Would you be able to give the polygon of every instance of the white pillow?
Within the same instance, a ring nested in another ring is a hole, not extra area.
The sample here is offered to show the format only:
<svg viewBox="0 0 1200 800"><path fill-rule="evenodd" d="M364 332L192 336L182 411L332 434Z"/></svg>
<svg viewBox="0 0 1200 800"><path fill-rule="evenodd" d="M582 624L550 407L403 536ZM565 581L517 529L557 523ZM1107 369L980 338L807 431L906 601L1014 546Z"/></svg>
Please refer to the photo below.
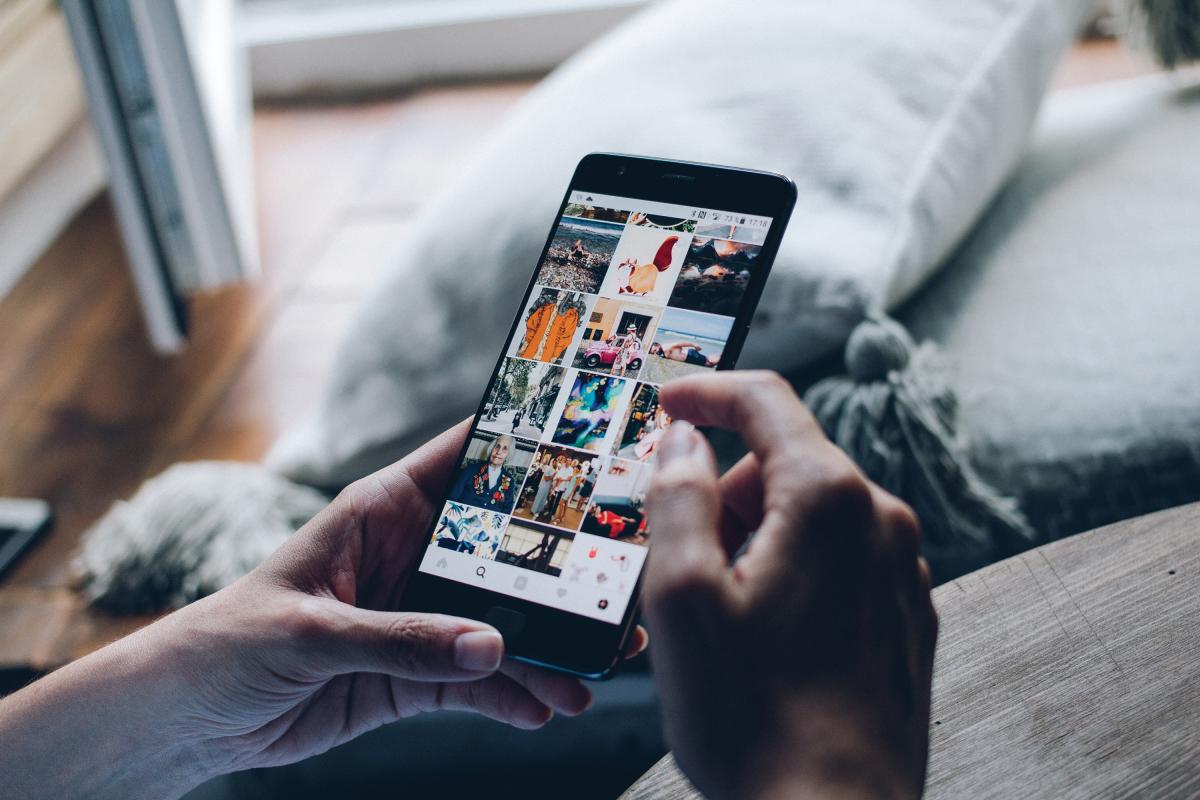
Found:
<svg viewBox="0 0 1200 800"><path fill-rule="evenodd" d="M840 345L869 306L890 307L910 294L947 256L983 210L1018 160L1049 78L1093 0L758 0L754 1L674 0L657 4L560 68L524 100L455 185L429 206L408 241L398 242L396 268L362 308L340 349L338 364L316 416L281 440L267 462L295 480L326 486L343 484L401 455L412 444L475 409L576 162L590 151L614 151L767 169L790 175L799 185L799 201L741 363L789 371Z"/></svg>

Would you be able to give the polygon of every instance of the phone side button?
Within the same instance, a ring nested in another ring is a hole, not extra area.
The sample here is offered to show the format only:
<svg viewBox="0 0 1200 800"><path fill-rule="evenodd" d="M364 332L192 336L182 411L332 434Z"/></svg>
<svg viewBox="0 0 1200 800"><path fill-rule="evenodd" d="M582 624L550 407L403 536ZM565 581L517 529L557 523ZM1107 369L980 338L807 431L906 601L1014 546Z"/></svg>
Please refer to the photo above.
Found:
<svg viewBox="0 0 1200 800"><path fill-rule="evenodd" d="M525 628L526 622L526 615L511 609L496 605L485 614L483 621L493 626L499 631L506 642L515 641Z"/></svg>

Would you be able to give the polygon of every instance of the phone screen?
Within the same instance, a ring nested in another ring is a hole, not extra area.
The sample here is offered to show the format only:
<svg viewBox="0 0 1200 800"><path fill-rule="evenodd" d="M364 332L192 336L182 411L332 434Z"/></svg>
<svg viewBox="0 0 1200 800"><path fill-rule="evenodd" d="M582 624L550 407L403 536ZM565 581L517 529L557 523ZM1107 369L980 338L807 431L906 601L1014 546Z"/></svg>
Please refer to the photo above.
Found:
<svg viewBox="0 0 1200 800"><path fill-rule="evenodd" d="M501 361L491 380L441 512L436 516L420 569L431 575L605 622L619 625L634 594L653 534L645 522L644 503L658 448L671 420L659 403L660 386L673 378L712 371L720 365L748 288L754 284L762 252L774 219L728 209L704 208L575 190L569 191Z"/></svg>

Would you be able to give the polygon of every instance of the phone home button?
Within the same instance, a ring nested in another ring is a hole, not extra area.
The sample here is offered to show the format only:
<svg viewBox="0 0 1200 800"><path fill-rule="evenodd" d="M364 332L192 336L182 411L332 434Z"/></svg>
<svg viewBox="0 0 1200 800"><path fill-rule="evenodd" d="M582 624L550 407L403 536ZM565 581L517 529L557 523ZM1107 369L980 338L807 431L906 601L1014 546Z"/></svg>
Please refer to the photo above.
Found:
<svg viewBox="0 0 1200 800"><path fill-rule="evenodd" d="M506 642L512 642L521 634L526 624L526 615L511 609L499 606L494 606L485 615L483 621L493 626L499 631Z"/></svg>

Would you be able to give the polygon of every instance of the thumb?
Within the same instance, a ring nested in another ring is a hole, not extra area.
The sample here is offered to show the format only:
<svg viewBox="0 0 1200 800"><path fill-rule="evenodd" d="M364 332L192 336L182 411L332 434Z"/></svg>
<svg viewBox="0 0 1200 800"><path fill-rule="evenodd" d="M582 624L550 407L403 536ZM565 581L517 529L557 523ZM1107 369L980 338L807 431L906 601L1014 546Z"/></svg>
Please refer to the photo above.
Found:
<svg viewBox="0 0 1200 800"><path fill-rule="evenodd" d="M309 649L315 652L317 662L324 664L331 674L371 672L420 681L463 681L476 680L499 669L504 656L504 644L501 635L493 628L477 621L436 614L389 612L365 610L330 599L317 601L322 608L317 616L324 620L318 624L319 633L309 639Z"/></svg>
<svg viewBox="0 0 1200 800"><path fill-rule="evenodd" d="M676 420L668 429L660 446L657 469L647 494L646 508L648 525L653 541L647 567L643 596L646 609L652 618L675 616L677 612L685 617L697 611L697 604L719 602L723 597L727 579L727 562L719 532L721 497L714 455L706 440L688 423Z"/></svg>

